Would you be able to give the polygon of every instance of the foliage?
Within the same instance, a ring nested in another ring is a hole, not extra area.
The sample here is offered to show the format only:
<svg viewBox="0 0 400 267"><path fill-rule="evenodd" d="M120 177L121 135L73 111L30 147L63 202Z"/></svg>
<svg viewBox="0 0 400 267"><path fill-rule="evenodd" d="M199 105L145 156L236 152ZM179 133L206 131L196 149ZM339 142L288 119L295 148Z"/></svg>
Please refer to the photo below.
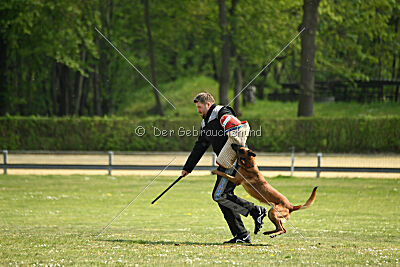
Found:
<svg viewBox="0 0 400 267"><path fill-rule="evenodd" d="M0 2L0 44L5 57L1 59L0 72L3 78L0 96L1 114L63 116L67 115L100 116L119 113L126 105L126 97L136 95L133 105L140 104L144 98L139 91L149 84L95 31L96 27L115 44L132 63L149 78L150 64L148 58L148 47L144 22L143 5L135 1L115 1L107 0L81 1L8 0ZM400 46L399 21L399 0L359 1L321 1L319 10L320 18L317 36L316 74L317 80L366 80L374 78L391 79L399 77L399 56ZM197 1L149 1L150 15L159 83L174 82L178 77L207 76L217 81L219 76L221 47L217 2L209 0ZM234 16L230 16L230 24L234 29L231 34L240 62L232 60L232 64L240 64L246 85L297 32L301 21L303 0L281 0L277 1L259 0L254 1L242 0L237 2ZM266 78L257 78L253 83L258 86L267 86L268 92L278 88L281 82L297 82L299 78L300 42L296 39L266 71ZM153 102L143 109L145 113L152 113ZM232 1L227 1L228 11L232 6ZM164 99L163 107L169 105Z"/></svg>
<svg viewBox="0 0 400 267"><path fill-rule="evenodd" d="M258 125L255 119L252 127L261 127L263 133L262 137L250 138L247 143L260 151L283 152L288 151L291 146L295 147L297 151L311 152L340 153L360 153L383 152L400 152L400 127L400 117L388 117L386 118L330 118L270 120L260 121Z"/></svg>
<svg viewBox="0 0 400 267"><path fill-rule="evenodd" d="M15 117L2 117L0 121L0 145L1 149L20 150L91 150L104 151L108 150L121 151L190 151L198 135L199 125L192 120L186 120L169 118L157 119L132 120L125 118L73 118ZM296 146L296 151L303 152L349 153L400 152L400 116L392 117L333 118L291 119L249 119L251 128L255 131L248 141L248 145L258 151L271 152L287 152L291 146ZM147 132L142 136L138 136L136 130L139 125Z"/></svg>
<svg viewBox="0 0 400 267"><path fill-rule="evenodd" d="M317 56L317 74L319 79L341 79L341 78L362 80L377 79L386 79L399 78L400 74L398 66L400 46L400 35L398 31L400 14L399 1L385 0L379 1L343 1L334 3L327 1L321 1L320 14L321 19L317 42L318 49Z"/></svg>

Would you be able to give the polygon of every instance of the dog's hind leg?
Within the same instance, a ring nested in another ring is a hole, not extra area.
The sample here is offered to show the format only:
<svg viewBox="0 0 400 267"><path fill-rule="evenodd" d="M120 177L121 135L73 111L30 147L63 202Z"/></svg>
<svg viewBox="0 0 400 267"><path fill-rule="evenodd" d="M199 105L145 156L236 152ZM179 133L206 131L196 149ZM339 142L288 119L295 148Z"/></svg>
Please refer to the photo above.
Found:
<svg viewBox="0 0 400 267"><path fill-rule="evenodd" d="M269 235L274 233L278 231L279 231L279 224L276 219L273 215L272 213L273 213L274 208L271 208L268 213L268 217L273 224L275 225L276 229L272 231L267 231L262 234L267 235Z"/></svg>
<svg viewBox="0 0 400 267"><path fill-rule="evenodd" d="M266 235L270 235L271 238L286 232L286 231L283 227L281 220L279 218L279 214L276 210L275 208L271 208L268 213L268 216L272 223L275 225L276 229L272 231L267 231L262 234Z"/></svg>
<svg viewBox="0 0 400 267"><path fill-rule="evenodd" d="M277 232L269 236L272 238L277 237L275 236L280 235L286 233L285 227L284 229L281 219L280 221L279 219L279 223L281 230L280 230Z"/></svg>

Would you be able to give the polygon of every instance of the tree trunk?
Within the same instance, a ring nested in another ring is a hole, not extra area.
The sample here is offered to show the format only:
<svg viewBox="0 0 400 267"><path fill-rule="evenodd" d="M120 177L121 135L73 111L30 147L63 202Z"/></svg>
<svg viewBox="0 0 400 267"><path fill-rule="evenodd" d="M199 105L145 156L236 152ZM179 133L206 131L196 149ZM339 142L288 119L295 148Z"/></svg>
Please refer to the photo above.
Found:
<svg viewBox="0 0 400 267"><path fill-rule="evenodd" d="M398 55L398 51L397 53L393 53L392 73L392 80L398 80L400 75L400 73L396 78L396 59ZM399 98L399 86L398 84L395 88L394 97L394 101L397 102ZM400 19L398 18L396 18L395 25L395 31L396 35L398 34L399 30L399 23ZM399 66L399 73L400 71L400 64L398 64Z"/></svg>
<svg viewBox="0 0 400 267"><path fill-rule="evenodd" d="M315 37L317 28L318 20L318 7L320 0L304 0L303 11L303 17L302 26L306 28L301 37L301 63L300 76L301 74L300 83L300 95L298 109L298 116L313 116L314 88L315 77L314 76L314 62L316 49L315 42Z"/></svg>
<svg viewBox="0 0 400 267"><path fill-rule="evenodd" d="M33 96L33 88L29 85L32 84L33 86L32 79L32 71L29 67L24 81L23 79L23 87L27 88L26 94L27 100L26 98L27 103L23 106L23 115L29 115L31 112L34 113Z"/></svg>
<svg viewBox="0 0 400 267"><path fill-rule="evenodd" d="M99 78L101 83L100 97L101 113L106 114L112 113L113 105L113 89L111 81L113 73L110 70L111 58L111 54L108 45L104 42L100 42L101 45L100 48L101 49L100 54ZM101 16L100 17L102 25L102 29L108 38L112 38L112 34L111 30L112 28L113 8L114 2L111 0L101 0L100 3Z"/></svg>
<svg viewBox="0 0 400 267"><path fill-rule="evenodd" d="M102 93L103 85L107 78L106 73L106 68L103 67L109 63L105 62L106 58L104 57L104 53L105 49L104 44L96 35L94 41L100 49L99 53L100 55L100 59L94 59L94 62L92 66L93 71L91 78L91 84L93 91L93 96L92 101L93 99L92 115L99 116L103 115L102 110L102 104L104 104L102 100ZM106 78L102 80L102 74Z"/></svg>
<svg viewBox="0 0 400 267"><path fill-rule="evenodd" d="M269 68L265 70L261 73L262 78L260 83L259 84L256 88L256 95L258 99L263 100L265 97L265 90L264 90L268 74L269 74L271 68Z"/></svg>
<svg viewBox="0 0 400 267"><path fill-rule="evenodd" d="M65 76L64 65L61 63L56 63L56 88L57 88L59 92L56 96L57 96L57 104L58 102L57 108L58 108L57 112L58 116L65 116L68 108L66 104L68 103L66 88L65 83Z"/></svg>
<svg viewBox="0 0 400 267"><path fill-rule="evenodd" d="M215 81L219 81L218 66L217 68L216 56L214 52L215 51L211 51L211 53L212 67L214 72L213 73L213 78Z"/></svg>
<svg viewBox="0 0 400 267"><path fill-rule="evenodd" d="M61 68L60 79L60 84L62 95L62 108L61 112L62 116L65 116L70 114L70 98L71 100L70 93L70 80L69 69L66 65L62 64Z"/></svg>
<svg viewBox="0 0 400 267"><path fill-rule="evenodd" d="M54 115L52 114L51 99L51 87L49 90L48 84L49 84L47 80L43 79L41 82L42 93L44 100L44 102L43 100L45 110L44 110L40 113L43 115L50 116Z"/></svg>
<svg viewBox="0 0 400 267"><path fill-rule="evenodd" d="M237 96L234 100L234 109L239 117L242 114L240 106L240 96L238 96L241 92L240 91L243 87L243 81L242 72L240 68L240 64L238 59L237 58L234 74L235 80L234 95Z"/></svg>
<svg viewBox="0 0 400 267"><path fill-rule="evenodd" d="M234 78L235 85L234 86L234 95L235 99L234 100L234 109L239 117L241 114L240 101L240 97L241 91L243 87L243 78L242 71L240 66L241 64L239 56L237 54L236 48L232 40L232 48L233 56L235 59Z"/></svg>
<svg viewBox="0 0 400 267"><path fill-rule="evenodd" d="M219 83L219 96L220 104L225 105L229 103L228 96L228 91L230 83L230 62L231 48L229 30L228 32L227 10L225 0L219 0L219 21L221 32L221 40L223 44L221 52L221 69Z"/></svg>
<svg viewBox="0 0 400 267"><path fill-rule="evenodd" d="M281 67L277 67L275 75L275 80L277 84L280 84L280 80L283 72L284 72L286 66L284 62L282 62L281 65ZM278 64L275 65L278 66Z"/></svg>
<svg viewBox="0 0 400 267"><path fill-rule="evenodd" d="M62 79L63 75L63 67L61 63L57 63L58 67L57 68L57 87L59 88L58 101L59 105L58 106L58 116L64 116L66 108L65 107L65 101L66 103L65 97L66 93L65 92L65 87Z"/></svg>
<svg viewBox="0 0 400 267"><path fill-rule="evenodd" d="M57 63L54 61L52 69L51 87L52 113L52 114L57 115L58 113L58 104L57 106L58 100L57 102L58 96L58 86L57 67Z"/></svg>
<svg viewBox="0 0 400 267"><path fill-rule="evenodd" d="M145 10L145 22L147 30L147 33L149 45L149 52L151 69L152 81L154 87L158 88L156 76L155 63L153 44L149 15L149 0L145 0L144 2ZM159 115L164 116L164 114L161 101L160 100L159 92L154 88L153 87L154 96L155 94L156 105L155 109Z"/></svg>
<svg viewBox="0 0 400 267"><path fill-rule="evenodd" d="M82 94L79 111L79 116L88 115L90 114L90 110L87 102L89 91L90 90L89 79L87 78L86 77L83 81L83 89Z"/></svg>
<svg viewBox="0 0 400 267"><path fill-rule="evenodd" d="M85 78L83 75L78 72L79 77L78 84L76 91L76 94L74 108L74 113L72 114L79 115L79 113L81 105L81 100L83 87L83 83ZM83 46L82 57L82 61L85 62L86 62L86 50Z"/></svg>
<svg viewBox="0 0 400 267"><path fill-rule="evenodd" d="M264 98L264 90L265 84L266 70L265 70L261 73L262 79L261 83L257 86L256 91L256 95L258 99L263 100Z"/></svg>
<svg viewBox="0 0 400 267"><path fill-rule="evenodd" d="M232 55L236 62L234 72L234 79L235 83L234 88L234 109L236 112L238 116L240 116L242 112L241 113L240 102L240 96L243 85L243 81L241 67L241 63L239 55L238 56L237 51L233 38L230 38L231 42L232 50ZM231 4L230 15L232 19L232 33L235 33L237 28L235 16L236 5L237 5L238 0L232 0Z"/></svg>
<svg viewBox="0 0 400 267"><path fill-rule="evenodd" d="M400 102L399 92L399 88L400 86L398 85L396 86L395 97L395 102ZM397 81L400 77L400 64L398 64L398 74L396 78ZM400 62L400 58L399 56L399 60Z"/></svg>
<svg viewBox="0 0 400 267"><path fill-rule="evenodd" d="M80 111L82 95L83 88L83 84L85 79L85 77L79 73L78 76L79 76L78 80L78 84L76 90L75 101L74 106L74 110L73 114L75 115L79 115Z"/></svg>
<svg viewBox="0 0 400 267"><path fill-rule="evenodd" d="M7 48L6 41L0 33L0 116L2 116L6 114L8 110L8 92L7 88L8 84L7 82L8 80L6 75L7 69Z"/></svg>
<svg viewBox="0 0 400 267"><path fill-rule="evenodd" d="M100 99L100 92L101 92L100 88L100 84L98 70L99 72L98 64L96 64L95 68L95 72L92 74L94 75L93 82L93 107L94 115L101 116Z"/></svg>
<svg viewBox="0 0 400 267"><path fill-rule="evenodd" d="M295 50L293 49L291 61L291 70L288 72L289 80L290 83L294 83L297 82L297 78L292 76L291 73L296 71L296 57Z"/></svg>

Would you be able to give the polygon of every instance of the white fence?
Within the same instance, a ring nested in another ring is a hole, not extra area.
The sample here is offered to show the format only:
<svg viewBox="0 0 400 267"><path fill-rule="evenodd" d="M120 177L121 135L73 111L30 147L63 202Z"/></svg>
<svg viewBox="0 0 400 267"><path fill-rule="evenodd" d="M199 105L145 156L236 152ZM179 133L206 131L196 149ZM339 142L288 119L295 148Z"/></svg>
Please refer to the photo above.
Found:
<svg viewBox="0 0 400 267"><path fill-rule="evenodd" d="M49 151L11 151L3 150L3 161L0 165L5 175L10 170L20 169L31 170L106 170L110 176L113 170L123 170L127 171L132 170L140 171L157 170L163 170L166 166L166 159L177 158L177 160L167 167L167 170L181 170L189 152L173 152L169 153L161 152L152 153L140 152L134 152L130 153L126 152L69 152L63 151L59 152ZM257 158L258 168L262 171L279 173L282 172L293 177L294 172L307 173L313 172L317 178L323 173L361 173L400 174L400 155L323 155L322 153L314 154L295 154L293 148L291 153L258 153ZM203 158L196 167L195 170L206 171L210 171L216 168L215 159L215 154L207 152Z"/></svg>

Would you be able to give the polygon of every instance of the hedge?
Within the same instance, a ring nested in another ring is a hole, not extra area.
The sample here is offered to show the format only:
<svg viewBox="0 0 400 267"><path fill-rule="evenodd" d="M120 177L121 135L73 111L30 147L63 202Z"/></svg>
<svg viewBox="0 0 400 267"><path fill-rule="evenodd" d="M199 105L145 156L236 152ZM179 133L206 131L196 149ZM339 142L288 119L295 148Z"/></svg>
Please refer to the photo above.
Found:
<svg viewBox="0 0 400 267"><path fill-rule="evenodd" d="M17 150L49 150L112 151L190 151L197 137L193 136L199 129L199 121L166 119L135 121L125 118L102 118L68 117L58 118L36 117L12 117L0 117L0 149ZM288 152L291 146L295 147L297 152L353 153L373 153L400 152L400 117L368 118L301 118L291 119L249 120L251 128L262 135L249 137L248 144L257 151L270 152ZM147 132L143 136L138 136L135 132L138 126L142 126ZM182 130L188 131L192 136L182 136ZM164 136L160 135L163 129Z"/></svg>

